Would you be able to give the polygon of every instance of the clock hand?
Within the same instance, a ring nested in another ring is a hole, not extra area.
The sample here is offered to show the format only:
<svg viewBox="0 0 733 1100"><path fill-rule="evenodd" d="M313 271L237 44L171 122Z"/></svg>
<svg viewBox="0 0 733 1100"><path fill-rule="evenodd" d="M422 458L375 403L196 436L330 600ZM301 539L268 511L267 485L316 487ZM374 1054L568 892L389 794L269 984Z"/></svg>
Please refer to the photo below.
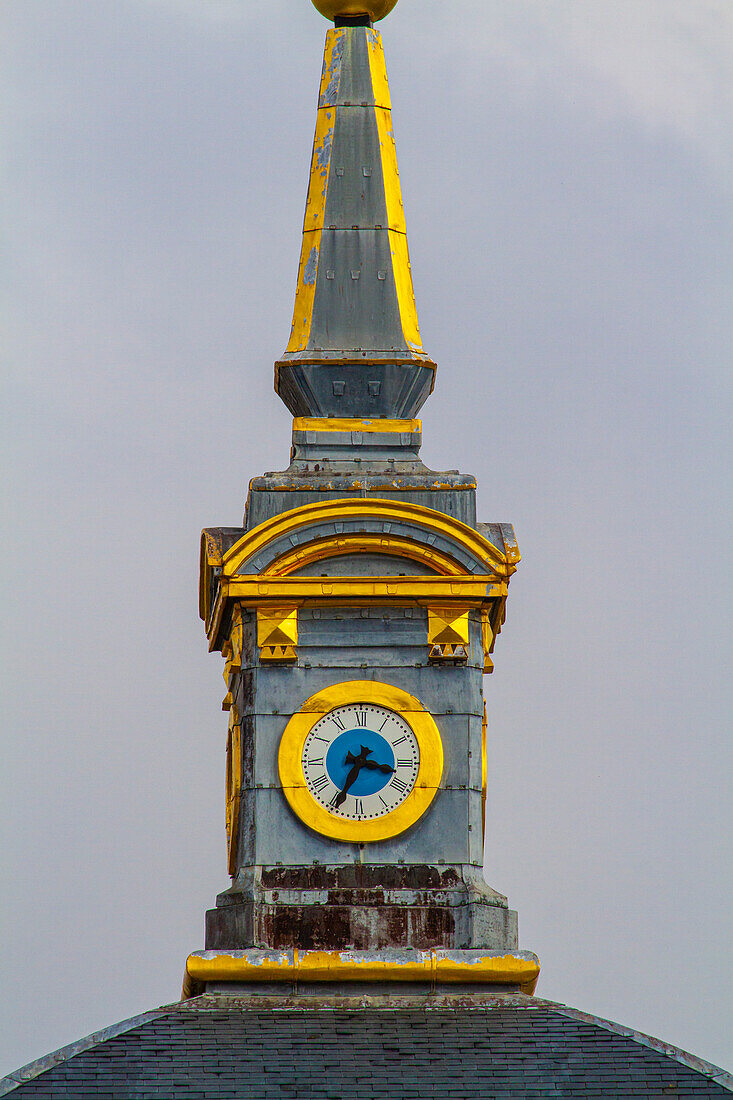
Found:
<svg viewBox="0 0 733 1100"><path fill-rule="evenodd" d="M385 774L390 774L394 772L394 768L385 764L379 764L373 761L366 760L363 766L369 770L377 770Z"/></svg>
<svg viewBox="0 0 733 1100"><path fill-rule="evenodd" d="M362 768L367 762L367 756L372 751L367 747L361 745L361 750L357 757L350 752L346 755L346 763L354 763L348 774L345 785L333 800L333 805L337 808L342 805L345 800L349 790L358 777Z"/></svg>

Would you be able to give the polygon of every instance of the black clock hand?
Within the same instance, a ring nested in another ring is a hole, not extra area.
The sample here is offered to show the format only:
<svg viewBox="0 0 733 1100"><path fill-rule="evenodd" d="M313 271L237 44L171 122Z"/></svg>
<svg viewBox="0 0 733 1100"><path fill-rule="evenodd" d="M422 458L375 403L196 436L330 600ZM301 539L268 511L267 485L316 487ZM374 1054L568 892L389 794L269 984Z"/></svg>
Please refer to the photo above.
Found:
<svg viewBox="0 0 733 1100"><path fill-rule="evenodd" d="M358 777L362 768L367 762L367 756L372 751L365 746L361 746L361 750L358 756L354 756L350 751L346 757L346 763L354 763L348 774L346 782L343 788L336 796L333 803L336 808L342 805L345 800L349 790Z"/></svg>
<svg viewBox="0 0 733 1100"><path fill-rule="evenodd" d="M377 770L385 774L393 773L395 769L389 765L383 764L379 764L373 761L365 760L363 767L369 770Z"/></svg>

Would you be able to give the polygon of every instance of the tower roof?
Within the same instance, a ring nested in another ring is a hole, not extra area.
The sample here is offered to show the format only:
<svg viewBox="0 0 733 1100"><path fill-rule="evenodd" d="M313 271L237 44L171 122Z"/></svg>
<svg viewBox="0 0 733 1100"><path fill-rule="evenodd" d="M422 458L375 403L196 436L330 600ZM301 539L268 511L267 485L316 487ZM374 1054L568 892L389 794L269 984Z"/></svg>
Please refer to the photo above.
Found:
<svg viewBox="0 0 733 1100"><path fill-rule="evenodd" d="M472 1005L465 995L425 998L266 996L245 998L205 996L136 1017L31 1064L0 1082L0 1096L9 1095L13 1100L155 1096L217 1100L266 1100L271 1097L358 1100L398 1097L475 1098L519 1096L534 1100L555 1096L582 1098L674 1095L722 1100L733 1092L733 1077L723 1070L654 1039L553 1002L517 994L479 997Z"/></svg>
<svg viewBox="0 0 733 1100"><path fill-rule="evenodd" d="M391 113L390 94L380 33L369 26L356 23L331 29L327 34L292 328L288 347L276 367L276 389L295 416L329 416L407 418L414 416L432 389L435 366L423 349L417 317Z"/></svg>

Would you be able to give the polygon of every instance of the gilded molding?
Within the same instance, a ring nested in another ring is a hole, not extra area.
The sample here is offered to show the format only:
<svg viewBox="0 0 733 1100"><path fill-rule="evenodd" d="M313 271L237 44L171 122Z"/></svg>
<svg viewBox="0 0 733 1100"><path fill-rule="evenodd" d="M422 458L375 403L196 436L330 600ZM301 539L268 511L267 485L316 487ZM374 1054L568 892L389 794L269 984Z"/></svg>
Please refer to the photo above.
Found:
<svg viewBox="0 0 733 1100"><path fill-rule="evenodd" d="M434 985L459 983L512 986L529 995L534 994L540 970L539 960L528 951L499 955L483 954L478 951L451 951L436 949L395 953L373 954L345 951L324 951L291 949L283 952L237 951L218 953L213 951L193 953L187 958L183 989L183 999L199 995L207 982L427 982Z"/></svg>
<svg viewBox="0 0 733 1100"><path fill-rule="evenodd" d="M230 875L236 874L237 845L241 788L242 754L242 741L241 720L235 705L233 705L230 712L227 740L226 761L226 808L225 812L228 858L228 868Z"/></svg>
<svg viewBox="0 0 733 1100"><path fill-rule="evenodd" d="M351 518L375 517L390 521L401 520L418 527L428 536L432 534L441 535L454 542L486 566L486 572L495 575L496 579L508 580L516 570L516 564L508 562L506 555L481 534L462 522L436 510L402 500L388 500L380 498L346 498L315 502L281 513L244 535L222 558L222 577L229 578L238 573L248 560L254 557L273 541L287 535L292 535L314 524Z"/></svg>
<svg viewBox="0 0 733 1100"><path fill-rule="evenodd" d="M494 664L491 658L495 640L494 632L491 621L489 609L482 607L481 612L482 642L484 658L484 673L491 673L494 669Z"/></svg>
<svg viewBox="0 0 733 1100"><path fill-rule="evenodd" d="M320 539L288 551L267 566L262 575L266 577L286 576L315 562L356 553L368 553L402 557L416 561L441 576L470 575L465 567L446 554L428 545L422 545L404 537L382 534L345 533L341 535Z"/></svg>
<svg viewBox="0 0 733 1100"><path fill-rule="evenodd" d="M507 593L507 584L495 582L495 578L489 575L473 575L449 577L432 576L384 577L377 578L337 577L328 579L292 576L270 580L266 576L244 575L222 580L211 614L208 633L211 651L217 647L222 618L228 600L234 598L245 607L263 607L271 604L301 606L333 606L336 600L350 606L407 605L428 606L436 602L455 602L468 607L481 607L488 601L503 603Z"/></svg>
<svg viewBox="0 0 733 1100"><path fill-rule="evenodd" d="M359 432L365 434L399 434L408 433L413 434L422 432L422 421L418 419L368 419L327 417L323 418L309 417L295 417L293 421L293 432L342 433Z"/></svg>

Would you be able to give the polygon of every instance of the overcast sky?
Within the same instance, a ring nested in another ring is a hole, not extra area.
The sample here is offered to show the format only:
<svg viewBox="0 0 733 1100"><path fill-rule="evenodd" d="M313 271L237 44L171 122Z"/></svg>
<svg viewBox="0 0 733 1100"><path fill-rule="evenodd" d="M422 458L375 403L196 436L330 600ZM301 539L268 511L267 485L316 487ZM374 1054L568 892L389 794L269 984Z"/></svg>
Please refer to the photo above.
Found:
<svg viewBox="0 0 733 1100"><path fill-rule="evenodd" d="M424 410L424 461L478 475L480 520L514 522L523 556L488 681L491 756L486 877L519 910L521 945L542 957L539 993L658 1036L726 1066L733 1065L730 961L730 417L733 8L727 0L402 0L383 29L417 298L425 347L440 366L436 390ZM105 1025L178 997L186 954L204 946L203 913L227 883L223 799L226 724L220 656L209 655L196 603L200 527L239 524L249 478L287 465L291 417L272 391L272 366L289 337L325 23L305 0L4 0L1 63L7 385L2 403L8 464L3 607L2 934L4 947L0 1074Z"/></svg>

